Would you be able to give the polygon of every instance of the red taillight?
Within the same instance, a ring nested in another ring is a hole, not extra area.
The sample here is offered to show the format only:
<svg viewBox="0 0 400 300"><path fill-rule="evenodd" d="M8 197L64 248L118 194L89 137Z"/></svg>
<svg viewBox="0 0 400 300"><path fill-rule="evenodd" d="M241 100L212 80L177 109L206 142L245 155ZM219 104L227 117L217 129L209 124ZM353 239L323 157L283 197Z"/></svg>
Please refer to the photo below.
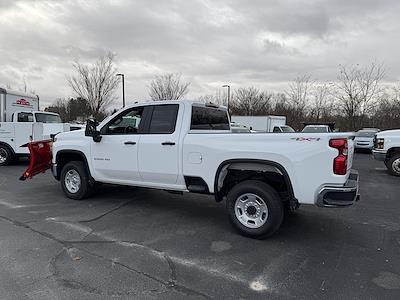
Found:
<svg viewBox="0 0 400 300"><path fill-rule="evenodd" d="M347 164L348 144L347 139L331 139L329 142L329 146L338 150L338 155L334 160L333 166L333 170L334 174L341 175L346 175L347 171Z"/></svg>

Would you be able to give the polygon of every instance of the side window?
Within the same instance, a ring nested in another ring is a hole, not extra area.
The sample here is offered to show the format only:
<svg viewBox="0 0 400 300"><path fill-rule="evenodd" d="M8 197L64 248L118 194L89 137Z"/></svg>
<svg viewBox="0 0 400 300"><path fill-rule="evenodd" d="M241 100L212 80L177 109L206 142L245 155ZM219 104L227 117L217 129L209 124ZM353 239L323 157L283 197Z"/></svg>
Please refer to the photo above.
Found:
<svg viewBox="0 0 400 300"><path fill-rule="evenodd" d="M280 133L281 131L279 127L275 126L273 130L274 133Z"/></svg>
<svg viewBox="0 0 400 300"><path fill-rule="evenodd" d="M169 104L167 105L158 105L154 107L150 124L149 129L149 134L172 134L175 130L176 123L179 106L178 104Z"/></svg>
<svg viewBox="0 0 400 300"><path fill-rule="evenodd" d="M192 106L191 126L190 129L193 130L230 130L228 115L226 111L217 108L197 106Z"/></svg>
<svg viewBox="0 0 400 300"><path fill-rule="evenodd" d="M103 129L101 133L113 135L118 134L136 134L139 129L143 115L144 107L136 107L126 111L119 115L106 125L104 131Z"/></svg>
<svg viewBox="0 0 400 300"><path fill-rule="evenodd" d="M33 114L31 113L20 112L19 114L18 112L18 122L33 122Z"/></svg>

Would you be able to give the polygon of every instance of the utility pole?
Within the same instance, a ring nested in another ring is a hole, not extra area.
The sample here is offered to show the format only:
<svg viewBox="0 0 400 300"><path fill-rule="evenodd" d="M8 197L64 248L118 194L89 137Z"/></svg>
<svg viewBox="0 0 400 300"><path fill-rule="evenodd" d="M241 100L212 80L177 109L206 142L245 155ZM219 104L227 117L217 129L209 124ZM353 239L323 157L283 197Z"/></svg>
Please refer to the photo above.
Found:
<svg viewBox="0 0 400 300"><path fill-rule="evenodd" d="M124 74L120 73L119 73L115 75L117 76L121 76L122 78L122 91L123 105L123 109L125 106L125 95L124 80Z"/></svg>

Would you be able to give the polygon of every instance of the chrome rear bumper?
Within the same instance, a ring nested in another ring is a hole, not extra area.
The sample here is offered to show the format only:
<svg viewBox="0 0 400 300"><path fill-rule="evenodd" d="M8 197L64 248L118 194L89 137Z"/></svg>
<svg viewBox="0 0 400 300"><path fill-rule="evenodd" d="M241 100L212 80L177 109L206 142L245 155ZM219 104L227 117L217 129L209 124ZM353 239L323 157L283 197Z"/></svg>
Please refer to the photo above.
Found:
<svg viewBox="0 0 400 300"><path fill-rule="evenodd" d="M327 185L322 187L318 194L317 201L317 206L324 207L344 207L349 206L360 200L359 189L359 178L358 171L352 169L347 181L343 186L339 186Z"/></svg>

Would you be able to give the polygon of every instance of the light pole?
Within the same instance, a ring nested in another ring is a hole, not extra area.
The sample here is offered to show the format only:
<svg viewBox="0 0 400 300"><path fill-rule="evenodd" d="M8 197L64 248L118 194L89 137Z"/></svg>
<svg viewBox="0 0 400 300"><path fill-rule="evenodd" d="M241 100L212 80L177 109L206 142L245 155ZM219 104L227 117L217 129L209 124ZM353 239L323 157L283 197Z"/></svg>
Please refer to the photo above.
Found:
<svg viewBox="0 0 400 300"><path fill-rule="evenodd" d="M124 74L120 73L119 73L115 75L117 76L121 76L122 78L122 89L123 105L123 109L125 106L125 95L124 80Z"/></svg>
<svg viewBox="0 0 400 300"><path fill-rule="evenodd" d="M226 86L227 88L227 93L228 91L227 96L227 109L229 114L230 95L230 85L224 84L226 85L221 86L225 88Z"/></svg>

